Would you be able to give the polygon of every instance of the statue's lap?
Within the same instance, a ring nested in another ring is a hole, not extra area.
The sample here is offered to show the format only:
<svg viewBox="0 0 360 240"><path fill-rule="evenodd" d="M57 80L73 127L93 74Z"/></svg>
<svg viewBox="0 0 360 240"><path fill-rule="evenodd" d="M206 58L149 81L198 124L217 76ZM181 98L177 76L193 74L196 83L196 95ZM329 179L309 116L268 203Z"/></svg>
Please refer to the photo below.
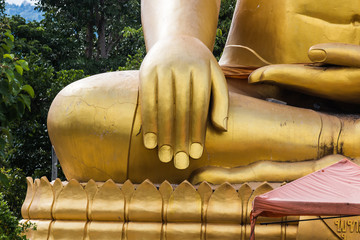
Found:
<svg viewBox="0 0 360 240"><path fill-rule="evenodd" d="M259 160L288 161L286 160L298 161L317 158L318 153L315 147L311 150L300 141L294 141L290 144L281 144L281 151L276 151L276 143L284 140L281 134L277 136L275 132L296 132L298 122L307 122L308 127L302 132L309 140L317 143L317 132L321 122L314 111L270 103L240 94L230 92L230 103L229 128L228 132L217 132L209 123L206 139L206 146L203 156L197 160L191 160L189 168L182 170L175 169L172 162L164 164L158 160L157 151L145 149L142 142L140 107L138 103L138 71L125 71L100 74L75 82L61 91L54 101L49 112L48 124L49 134L65 174L68 179L74 178L80 181L87 181L91 179L98 181L112 179L116 182L123 182L127 179L137 182L141 182L145 179L149 179L154 182L160 182L166 180L177 182L188 179L193 171L207 166L228 167L246 166ZM268 122L291 118L301 112L302 116L293 121L289 121L285 127L277 124L273 126ZM212 168L210 175L217 175Z"/></svg>

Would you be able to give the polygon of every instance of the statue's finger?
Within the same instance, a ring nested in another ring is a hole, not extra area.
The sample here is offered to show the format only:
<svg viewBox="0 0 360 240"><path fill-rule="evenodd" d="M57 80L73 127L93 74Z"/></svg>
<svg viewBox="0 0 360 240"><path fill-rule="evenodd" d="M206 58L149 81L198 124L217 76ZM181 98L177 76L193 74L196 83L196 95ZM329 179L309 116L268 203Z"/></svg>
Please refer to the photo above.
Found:
<svg viewBox="0 0 360 240"><path fill-rule="evenodd" d="M336 67L318 67L296 64L282 64L280 65L271 65L257 69L249 76L249 83L259 83L259 82L276 84L289 89L316 96L343 102L360 103L360 69L356 68Z"/></svg>
<svg viewBox="0 0 360 240"><path fill-rule="evenodd" d="M158 150L159 159L163 162L169 162L172 160L174 152L173 151L174 120L174 106L175 102L174 95L174 77L171 68L159 68L158 71L158 140L159 152Z"/></svg>
<svg viewBox="0 0 360 240"><path fill-rule="evenodd" d="M197 69L193 71L192 76L192 89L191 114L190 119L191 117L190 130L191 134L190 151L190 156L195 159L199 159L202 155L204 147L206 128L210 97L211 83L210 69L209 66L205 66L201 69Z"/></svg>
<svg viewBox="0 0 360 240"><path fill-rule="evenodd" d="M226 80L224 74L219 66L216 62L210 61L211 75L211 79L212 85L211 89L212 93L212 100L211 119L214 126L221 130L227 131L228 112L229 108L229 95Z"/></svg>
<svg viewBox="0 0 360 240"><path fill-rule="evenodd" d="M180 68L174 72L175 102L175 149L174 164L176 168L181 169L186 169L189 165L189 128L190 122L189 120L190 104L191 87L190 82L190 72Z"/></svg>
<svg viewBox="0 0 360 240"><path fill-rule="evenodd" d="M143 138L145 147L149 149L154 149L157 145L157 73L155 69L142 67L140 70L140 92L141 114L142 118Z"/></svg>
<svg viewBox="0 0 360 240"><path fill-rule="evenodd" d="M353 67L360 67L360 46L358 45L339 43L322 43L324 44L319 44L312 46L309 50L308 55L311 61L319 63L333 64L335 65Z"/></svg>

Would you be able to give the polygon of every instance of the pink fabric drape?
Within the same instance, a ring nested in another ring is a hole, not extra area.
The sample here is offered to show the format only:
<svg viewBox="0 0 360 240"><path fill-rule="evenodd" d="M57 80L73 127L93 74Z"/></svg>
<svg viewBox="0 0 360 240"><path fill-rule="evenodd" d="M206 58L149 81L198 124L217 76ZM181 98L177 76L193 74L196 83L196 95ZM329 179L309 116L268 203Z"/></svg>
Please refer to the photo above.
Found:
<svg viewBox="0 0 360 240"><path fill-rule="evenodd" d="M251 214L252 240L256 238L254 231L257 216L274 217L278 217L294 215L299 216L312 215L310 216L339 215L360 215L360 167L345 158L335 164L310 174L269 192L255 197Z"/></svg>

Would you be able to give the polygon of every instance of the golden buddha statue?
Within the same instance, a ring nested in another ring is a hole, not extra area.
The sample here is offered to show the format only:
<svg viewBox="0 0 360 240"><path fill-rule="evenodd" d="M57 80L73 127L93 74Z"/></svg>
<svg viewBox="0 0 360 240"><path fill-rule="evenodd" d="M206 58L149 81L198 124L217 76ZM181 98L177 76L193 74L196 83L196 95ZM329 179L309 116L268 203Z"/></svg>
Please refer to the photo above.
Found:
<svg viewBox="0 0 360 240"><path fill-rule="evenodd" d="M334 162L340 158L339 154L352 158L360 157L360 126L356 116L323 113L305 108L314 97L352 104L360 103L360 6L360 1L345 0L340 5L338 1L238 0L224 53L219 63L212 54L220 5L220 0L142 0L142 20L147 50L147 54L139 71L112 72L97 75L72 83L59 93L49 110L48 125L50 137L67 179L104 181L110 178L119 183L129 179L137 183L149 178L152 182L170 181L176 183L191 178L193 183L205 180L212 182L279 181L295 179ZM259 68L250 75L249 83L225 72L230 71L240 72L246 67ZM295 106L263 101L266 99L277 99Z"/></svg>

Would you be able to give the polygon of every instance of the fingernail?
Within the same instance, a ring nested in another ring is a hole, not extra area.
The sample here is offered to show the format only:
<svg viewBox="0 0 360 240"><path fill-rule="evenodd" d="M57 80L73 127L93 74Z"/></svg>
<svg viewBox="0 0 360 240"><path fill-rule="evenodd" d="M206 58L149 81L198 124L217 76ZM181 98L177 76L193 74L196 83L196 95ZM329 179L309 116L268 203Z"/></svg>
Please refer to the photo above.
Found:
<svg viewBox="0 0 360 240"><path fill-rule="evenodd" d="M146 148L150 149L154 149L156 147L157 143L157 138L156 134L152 133L146 133L144 136L144 144Z"/></svg>
<svg viewBox="0 0 360 240"><path fill-rule="evenodd" d="M326 52L324 50L318 49L314 49L309 51L308 55L311 61L316 62L324 62L326 60L327 56Z"/></svg>
<svg viewBox="0 0 360 240"><path fill-rule="evenodd" d="M226 117L225 119L224 117L223 124L224 128L227 132L228 128L228 117Z"/></svg>
<svg viewBox="0 0 360 240"><path fill-rule="evenodd" d="M158 154L159 158L161 162L167 163L171 161L173 157L173 151L171 146L167 145L164 145L159 149Z"/></svg>
<svg viewBox="0 0 360 240"><path fill-rule="evenodd" d="M188 155L184 152L178 152L175 156L174 160L174 164L177 169L186 169L189 165L189 159Z"/></svg>
<svg viewBox="0 0 360 240"><path fill-rule="evenodd" d="M202 155L203 151L203 146L199 143L192 143L190 147L190 156L195 159L199 159Z"/></svg>

